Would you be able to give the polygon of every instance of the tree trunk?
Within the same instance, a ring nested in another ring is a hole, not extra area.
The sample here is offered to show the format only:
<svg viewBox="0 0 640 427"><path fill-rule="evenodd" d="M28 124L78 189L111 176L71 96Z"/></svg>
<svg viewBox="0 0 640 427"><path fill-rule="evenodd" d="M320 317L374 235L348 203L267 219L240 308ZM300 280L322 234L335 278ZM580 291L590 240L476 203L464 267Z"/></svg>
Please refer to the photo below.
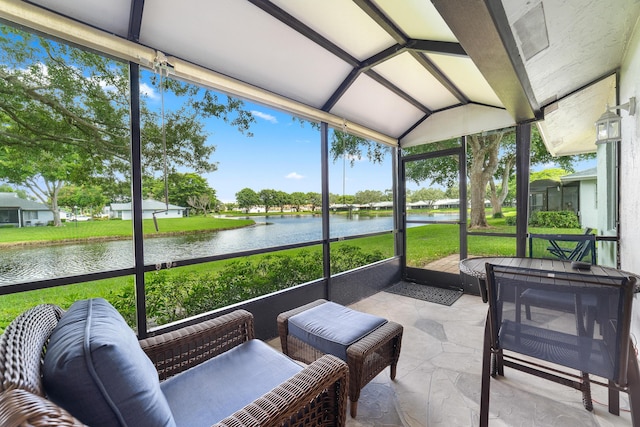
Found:
<svg viewBox="0 0 640 427"><path fill-rule="evenodd" d="M492 213L494 218L502 214L502 201L498 195L495 183L492 178L489 183L490 187L490 197L492 209Z"/></svg>
<svg viewBox="0 0 640 427"><path fill-rule="evenodd" d="M485 201L487 185L497 170L498 166L500 142L503 136L503 132L497 132L485 135L474 135L469 138L469 146L471 150L472 161L468 171L469 175L471 199L470 228L484 228L488 227L485 211Z"/></svg>
<svg viewBox="0 0 640 427"><path fill-rule="evenodd" d="M497 194L497 189L493 177L490 181L491 195L491 199L493 216L495 217L502 214L502 206L508 195L509 189L509 178L515 163L515 156L507 156L503 158L504 162L501 179L501 189L500 194Z"/></svg>

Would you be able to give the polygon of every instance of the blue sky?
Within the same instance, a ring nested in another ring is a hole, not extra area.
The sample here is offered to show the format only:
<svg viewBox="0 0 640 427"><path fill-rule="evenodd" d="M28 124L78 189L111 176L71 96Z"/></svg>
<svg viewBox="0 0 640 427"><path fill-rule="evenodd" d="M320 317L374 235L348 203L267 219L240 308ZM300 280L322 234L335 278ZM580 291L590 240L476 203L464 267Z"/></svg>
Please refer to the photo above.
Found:
<svg viewBox="0 0 640 427"><path fill-rule="evenodd" d="M247 103L246 107L252 111L256 121L251 127L254 137L245 137L236 130L228 127L217 126L213 129L210 139L216 147L214 159L220 162L217 171L207 175L212 187L216 189L219 199L226 202L234 200L236 192L245 187L251 188L257 191L268 188L288 192L321 192L321 158L320 133L308 123L303 125L286 114L253 104ZM354 194L358 191L371 189L383 191L391 187L391 158L389 157L381 164L372 164L366 159L356 161L352 168L348 163L344 169L341 159L336 162L330 161L330 193L342 194L343 168L345 175L345 190L347 194Z"/></svg>
<svg viewBox="0 0 640 427"><path fill-rule="evenodd" d="M221 120L211 119L206 123L206 130L209 135L207 143L217 147L210 160L218 163L218 169L214 172L203 175L216 191L218 199L224 202L233 202L238 191L247 187L257 192L264 189L272 189L287 192L321 192L321 160L320 133L308 123L303 124L287 114L270 108L245 101L244 108L252 112L255 120L250 129L253 136L249 137ZM382 164L373 164L367 159L356 160L352 168L348 161L344 169L342 159L336 162L330 161L330 192L338 194L343 193L343 169L345 193L352 195L361 190L378 190L383 191L392 187L391 157L387 156ZM145 83L141 83L141 92L145 93L151 107L160 108L160 96ZM177 108L177 100L172 96L165 93L165 110ZM224 95L219 95L220 101L224 103Z"/></svg>

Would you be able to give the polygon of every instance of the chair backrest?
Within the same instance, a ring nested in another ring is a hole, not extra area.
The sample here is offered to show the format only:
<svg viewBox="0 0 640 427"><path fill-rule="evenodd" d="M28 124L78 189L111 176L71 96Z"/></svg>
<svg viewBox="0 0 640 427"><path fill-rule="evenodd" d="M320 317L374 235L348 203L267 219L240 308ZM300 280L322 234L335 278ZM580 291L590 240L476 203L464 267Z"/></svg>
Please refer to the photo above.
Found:
<svg viewBox="0 0 640 427"><path fill-rule="evenodd" d="M62 315L63 310L53 304L43 304L34 307L22 313L11 322L0 337L0 392L15 389L22 389L41 396L44 395L41 380L41 367L47 343L52 332Z"/></svg>
<svg viewBox="0 0 640 427"><path fill-rule="evenodd" d="M587 262L592 264L596 264L596 236L591 233L592 229L588 229L584 234L529 234L529 257L536 258L561 259L565 260Z"/></svg>
<svg viewBox="0 0 640 427"><path fill-rule="evenodd" d="M492 348L507 350L609 379L620 385L626 384L631 312L635 277L616 277L574 272L560 272L487 264L487 287L489 303Z"/></svg>

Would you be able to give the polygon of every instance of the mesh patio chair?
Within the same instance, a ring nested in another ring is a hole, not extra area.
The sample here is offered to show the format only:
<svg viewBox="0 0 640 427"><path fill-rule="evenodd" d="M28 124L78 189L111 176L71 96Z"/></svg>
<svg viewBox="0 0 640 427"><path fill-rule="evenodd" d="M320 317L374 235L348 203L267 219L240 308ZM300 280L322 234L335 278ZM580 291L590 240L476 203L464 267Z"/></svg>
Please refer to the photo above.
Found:
<svg viewBox="0 0 640 427"><path fill-rule="evenodd" d="M529 234L529 257L536 258L545 258L584 262L592 264L596 264L596 236L592 233L593 229L587 228L584 234Z"/></svg>
<svg viewBox="0 0 640 427"><path fill-rule="evenodd" d="M610 412L617 413L617 393L622 390L629 394L633 426L640 426L640 375L634 347L630 340L630 327L633 292L636 281L635 277L615 277L573 272L557 272L488 264L486 266L489 307L484 339L481 397L480 426L488 426L489 413L490 379L497 375L504 376L504 366L572 387L582 392L585 408L592 410L590 384L595 383L609 388ZM531 292L545 297L531 305ZM605 382L590 379L590 374L609 381ZM529 304L528 314L523 315L525 302ZM592 327L597 320L600 328Z"/></svg>

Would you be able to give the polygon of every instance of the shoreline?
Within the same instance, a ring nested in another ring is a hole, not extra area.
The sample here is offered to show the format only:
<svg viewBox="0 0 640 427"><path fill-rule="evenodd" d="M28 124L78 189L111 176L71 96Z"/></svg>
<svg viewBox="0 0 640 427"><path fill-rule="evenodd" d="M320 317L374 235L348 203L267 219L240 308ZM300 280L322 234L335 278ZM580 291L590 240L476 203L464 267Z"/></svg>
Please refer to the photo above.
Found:
<svg viewBox="0 0 640 427"><path fill-rule="evenodd" d="M125 240L133 240L133 235L129 236L101 236L80 238L53 240L42 240L11 242L4 242L0 243L0 250L23 247L38 246L54 246L78 243L95 243ZM142 236L146 239L149 238L156 238L176 236L206 233L214 233L214 232L231 230L254 226L256 224L246 225L247 226L198 230L155 233L147 233Z"/></svg>

